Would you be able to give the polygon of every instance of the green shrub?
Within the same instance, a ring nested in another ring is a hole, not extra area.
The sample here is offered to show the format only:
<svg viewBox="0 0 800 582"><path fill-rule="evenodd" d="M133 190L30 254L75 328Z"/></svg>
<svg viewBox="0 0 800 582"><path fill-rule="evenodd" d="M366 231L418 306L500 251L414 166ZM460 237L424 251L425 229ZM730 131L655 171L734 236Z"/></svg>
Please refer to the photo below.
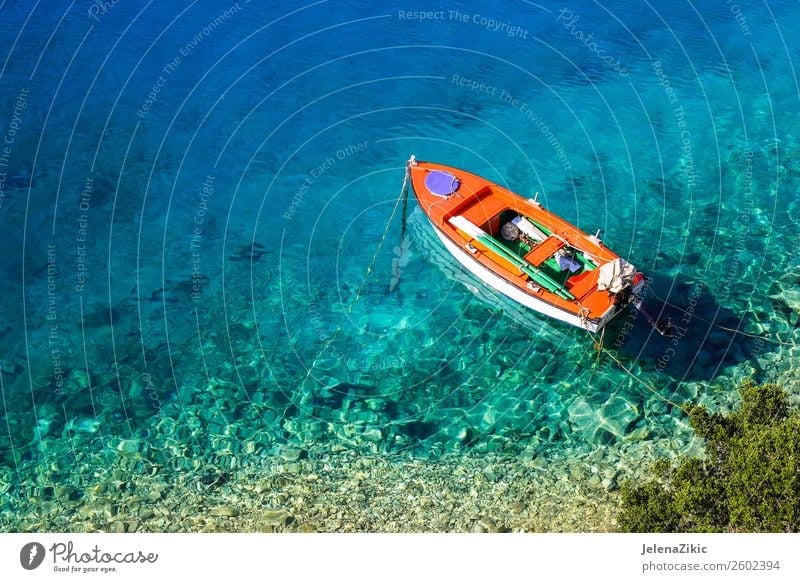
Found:
<svg viewBox="0 0 800 582"><path fill-rule="evenodd" d="M748 380L740 388L742 399L740 407L728 416L708 412L704 407L693 407L689 410L690 424L697 434L705 439L705 457L701 459L685 459L676 468L663 461L657 463L654 471L656 480L643 484L625 483L622 488L623 507L619 521L622 530L633 532L800 532L800 412L790 409L786 391L774 384L757 385Z"/></svg>

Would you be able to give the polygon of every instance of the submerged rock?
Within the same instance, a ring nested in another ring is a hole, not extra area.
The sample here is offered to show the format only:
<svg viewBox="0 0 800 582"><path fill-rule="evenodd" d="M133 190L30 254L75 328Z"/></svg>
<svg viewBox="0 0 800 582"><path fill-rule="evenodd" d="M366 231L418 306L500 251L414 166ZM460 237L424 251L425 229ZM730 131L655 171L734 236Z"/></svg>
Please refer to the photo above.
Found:
<svg viewBox="0 0 800 582"><path fill-rule="evenodd" d="M604 478L602 481L602 486L608 491L614 491L618 489L618 485L615 479L611 478Z"/></svg>
<svg viewBox="0 0 800 582"><path fill-rule="evenodd" d="M800 288L794 285L786 289L783 289L780 293L772 295L770 297L776 305L782 305L796 313L800 313Z"/></svg>
<svg viewBox="0 0 800 582"><path fill-rule="evenodd" d="M148 447L146 442L134 439L122 439L117 446L117 450L121 456L132 458L143 456L146 452Z"/></svg>
<svg viewBox="0 0 800 582"><path fill-rule="evenodd" d="M265 509L258 515L259 521L269 524L285 526L295 520L291 512L283 509Z"/></svg>
<svg viewBox="0 0 800 582"><path fill-rule="evenodd" d="M214 516L225 517L236 517L239 515L239 511L237 508L230 506L218 506L210 509L210 515Z"/></svg>
<svg viewBox="0 0 800 582"><path fill-rule="evenodd" d="M619 396L615 396L601 409L602 423L602 427L607 430L615 436L619 438L623 437L629 429L641 416L639 408L629 401Z"/></svg>
<svg viewBox="0 0 800 582"><path fill-rule="evenodd" d="M100 421L95 418L82 417L70 423L69 428L76 432L88 434L93 434L98 432L101 425Z"/></svg>

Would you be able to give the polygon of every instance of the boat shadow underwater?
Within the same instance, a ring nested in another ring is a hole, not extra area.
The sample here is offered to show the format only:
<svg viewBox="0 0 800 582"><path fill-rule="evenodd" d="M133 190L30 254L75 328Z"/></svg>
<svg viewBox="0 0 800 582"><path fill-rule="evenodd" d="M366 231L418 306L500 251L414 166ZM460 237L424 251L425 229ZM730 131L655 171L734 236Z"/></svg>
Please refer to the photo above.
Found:
<svg viewBox="0 0 800 582"><path fill-rule="evenodd" d="M703 283L695 280L675 279L651 273L650 283L643 302L646 309L655 319L662 321L669 320L673 327L672 336L661 336L643 314L631 307L607 327L603 347L614 352L623 364L637 363L641 369L661 374L675 382L699 381L710 382L725 369L742 364L758 353L765 351L769 346L763 338L745 331L753 321L752 313L742 314L716 301L714 296Z"/></svg>
<svg viewBox="0 0 800 582"><path fill-rule="evenodd" d="M746 330L753 319L751 314L742 314L716 301L714 296L702 282L680 278L676 279L651 272L647 293L643 294L643 308L656 320L663 322L668 318L674 327L672 336L663 336L656 331L646 316L631 305L608 324L603 337L603 347L611 352L628 368L635 364L647 374L651 370L657 377L649 379L659 387L658 376L663 375L672 382L710 381L726 368L738 365L752 358L754 354L768 350L770 345L760 338L730 330ZM525 330L526 335L543 347L548 344L563 350L565 346L577 341L586 341L586 365L591 366L595 357L591 342L600 338L552 320L520 305L482 283L454 260L427 226L424 214L416 209L409 217L409 229L415 248L448 279L464 286L493 313L502 312L502 317L512 325Z"/></svg>

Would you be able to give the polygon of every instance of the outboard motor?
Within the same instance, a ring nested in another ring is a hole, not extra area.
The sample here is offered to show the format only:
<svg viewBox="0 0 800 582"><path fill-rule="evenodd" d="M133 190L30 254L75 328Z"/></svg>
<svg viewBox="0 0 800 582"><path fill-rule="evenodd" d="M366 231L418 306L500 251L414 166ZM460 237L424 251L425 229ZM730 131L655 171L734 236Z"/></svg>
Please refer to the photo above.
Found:
<svg viewBox="0 0 800 582"><path fill-rule="evenodd" d="M644 315L650 325L661 335L667 337L671 337L674 335L675 327L672 323L669 317L664 317L660 319L654 318L645 308L642 303L642 298L636 295L631 302L638 311Z"/></svg>

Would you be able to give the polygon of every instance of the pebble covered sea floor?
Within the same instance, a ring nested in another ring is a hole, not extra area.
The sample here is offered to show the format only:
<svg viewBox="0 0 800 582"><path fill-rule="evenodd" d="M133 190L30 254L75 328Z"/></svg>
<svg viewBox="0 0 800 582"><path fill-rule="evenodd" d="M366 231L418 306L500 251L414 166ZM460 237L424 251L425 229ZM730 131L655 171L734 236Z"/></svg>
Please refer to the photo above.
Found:
<svg viewBox="0 0 800 582"><path fill-rule="evenodd" d="M419 22L404 11L429 9L426 3L375 5L343 0L294 9L243 3L233 11L210 2L186 8L117 2L95 22L78 6L61 15L24 0L3 8L2 46L10 52L0 73L0 138L13 138L12 152L0 151L3 176L0 207L0 531L615 531L621 483L646 479L653 462L703 452L679 406L688 401L726 412L737 405L737 387L744 378L781 382L798 401L800 356L800 139L791 121L799 118L796 4L782 0L733 8L728 3L672 4L575 2L570 17L536 3L481 5L451 0L466 17ZM484 288L449 258L413 200L407 218L408 238L401 244L398 197L408 155L469 169L540 202L589 233L601 228L604 242L651 278L645 305L677 323L676 338L660 338L634 310L609 325L600 354L586 332L534 316ZM600 59L574 32L593 37L625 72ZM490 10L493 19L527 33L510 36L479 24Z"/></svg>
<svg viewBox="0 0 800 582"><path fill-rule="evenodd" d="M0 517L2 531L113 532L546 532L615 531L619 479L644 477L644 467L626 467L621 459L640 459L665 443L649 443L644 451L628 446L618 453L612 450L576 451L567 460L544 456L515 458L496 454L450 456L436 460L409 459L403 460L345 452L316 454L312 451L286 448L280 457L262 458L231 469L223 469L237 458L197 460L198 470L182 472L169 471L164 467L121 452L114 460L104 459L105 470L81 472L57 486L38 486L26 504L5 504ZM79 452L78 462L96 465Z"/></svg>

